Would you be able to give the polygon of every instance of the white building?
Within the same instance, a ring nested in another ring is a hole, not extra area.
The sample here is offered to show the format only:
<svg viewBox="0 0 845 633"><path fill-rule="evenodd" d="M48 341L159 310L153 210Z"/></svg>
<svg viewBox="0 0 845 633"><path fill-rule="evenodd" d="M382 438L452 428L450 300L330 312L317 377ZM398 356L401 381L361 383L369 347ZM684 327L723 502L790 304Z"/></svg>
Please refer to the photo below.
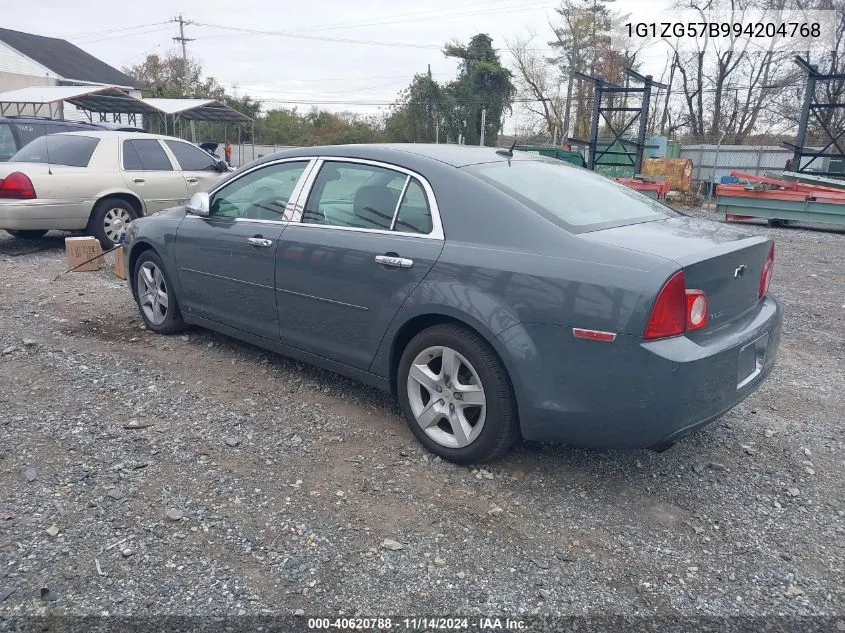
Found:
<svg viewBox="0 0 845 633"><path fill-rule="evenodd" d="M0 93L34 86L70 86L117 87L140 99L141 95L140 85L130 77L65 40L0 28ZM95 113L95 120L140 125L141 115L131 115L131 120L127 120L127 116L113 113ZM85 112L68 103L62 109L64 118L74 120L88 120Z"/></svg>

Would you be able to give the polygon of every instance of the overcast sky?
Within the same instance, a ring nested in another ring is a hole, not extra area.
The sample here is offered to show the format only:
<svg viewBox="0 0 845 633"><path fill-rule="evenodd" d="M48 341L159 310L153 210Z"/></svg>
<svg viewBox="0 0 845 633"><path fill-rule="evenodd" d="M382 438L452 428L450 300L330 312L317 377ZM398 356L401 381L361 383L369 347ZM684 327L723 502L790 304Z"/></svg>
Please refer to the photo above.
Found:
<svg viewBox="0 0 845 633"><path fill-rule="evenodd" d="M315 104L336 111L376 112L385 109L416 72L424 72L429 64L437 81L454 77L457 64L441 55L442 44L453 39L465 42L475 33L484 32L492 36L495 46L505 49L505 38L535 32L537 49L547 49L551 33L548 20L555 18L555 0L431 0L401 3L394 0L175 0L146 0L141 3L116 4L113 0L87 0L85 10L61 10L59 0L32 0L23 11L5 11L3 27L67 39L116 68L138 63L149 53L163 54L177 50L178 25L169 21L179 13L195 23L186 27L189 55L200 61L206 74L213 76L227 87L263 100L266 107ZM664 4L663 0L616 0L615 7L638 18L652 15ZM662 72L667 54L658 50L648 53L646 70L658 76ZM506 50L502 50L503 61L511 63ZM275 34L256 34L248 31L269 31ZM372 44L336 40L368 41Z"/></svg>

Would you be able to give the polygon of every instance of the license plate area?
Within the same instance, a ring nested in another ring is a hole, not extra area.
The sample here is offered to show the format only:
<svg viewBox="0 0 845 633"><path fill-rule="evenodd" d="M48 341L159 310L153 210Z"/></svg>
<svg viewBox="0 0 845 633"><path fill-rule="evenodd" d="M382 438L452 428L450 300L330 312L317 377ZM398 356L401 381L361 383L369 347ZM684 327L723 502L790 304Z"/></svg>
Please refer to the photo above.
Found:
<svg viewBox="0 0 845 633"><path fill-rule="evenodd" d="M740 349L737 382L737 389L741 389L750 383L762 372L765 362L767 348L770 334L766 333L751 343L747 344Z"/></svg>

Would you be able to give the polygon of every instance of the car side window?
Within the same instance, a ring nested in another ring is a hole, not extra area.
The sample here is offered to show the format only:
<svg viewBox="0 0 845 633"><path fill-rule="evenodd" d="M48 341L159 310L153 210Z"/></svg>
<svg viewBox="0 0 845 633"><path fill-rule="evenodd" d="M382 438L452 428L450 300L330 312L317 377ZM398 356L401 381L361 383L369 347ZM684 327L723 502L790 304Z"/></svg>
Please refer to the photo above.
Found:
<svg viewBox="0 0 845 633"><path fill-rule="evenodd" d="M46 133L45 126L31 123L14 123L17 132L21 148L36 139L42 136Z"/></svg>
<svg viewBox="0 0 845 633"><path fill-rule="evenodd" d="M173 153L182 170L185 171L217 171L217 166L215 160L205 151L188 143L168 140L165 143Z"/></svg>
<svg viewBox="0 0 845 633"><path fill-rule="evenodd" d="M270 165L250 172L229 182L213 195L210 207L210 216L221 218L238 218L268 220L282 220L284 212L293 191L308 164L308 161L295 161Z"/></svg>
<svg viewBox="0 0 845 633"><path fill-rule="evenodd" d="M132 142L133 141L123 141L122 145L123 163L123 169L129 171L141 171L143 168L140 157Z"/></svg>
<svg viewBox="0 0 845 633"><path fill-rule="evenodd" d="M336 161L327 161L322 167L312 187L301 219L302 223L349 227L389 230L392 222L407 175L390 169L370 165Z"/></svg>
<svg viewBox="0 0 845 633"><path fill-rule="evenodd" d="M154 139L136 139L124 141L124 161L127 155L125 147L128 144L132 146L137 154L140 165L140 170L147 171L174 171L171 162L158 140ZM130 170L130 168L125 166L124 169Z"/></svg>
<svg viewBox="0 0 845 633"><path fill-rule="evenodd" d="M10 126L6 123L0 123L0 161L4 161L8 159L17 152L17 148L14 136Z"/></svg>
<svg viewBox="0 0 845 633"><path fill-rule="evenodd" d="M411 178L405 191L394 225L394 231L422 234L429 234L433 228L431 212L425 190L417 178Z"/></svg>

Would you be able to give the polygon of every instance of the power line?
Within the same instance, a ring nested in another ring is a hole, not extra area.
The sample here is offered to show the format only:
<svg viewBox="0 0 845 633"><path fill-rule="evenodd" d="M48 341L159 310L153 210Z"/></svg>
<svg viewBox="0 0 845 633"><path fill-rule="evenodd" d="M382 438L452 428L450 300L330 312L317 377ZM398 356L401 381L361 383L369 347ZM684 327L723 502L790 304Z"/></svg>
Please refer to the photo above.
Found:
<svg viewBox="0 0 845 633"><path fill-rule="evenodd" d="M272 84L279 84L288 81L296 83L335 81L370 81L376 79L407 79L410 81L415 76L423 73L406 73L402 75L369 75L365 77L310 77L307 79L294 79L270 82ZM220 83L233 83L237 81L242 84L264 84L269 83L264 79L237 80L227 79L220 79ZM452 76L452 73L431 73L437 77L444 77L447 75Z"/></svg>
<svg viewBox="0 0 845 633"><path fill-rule="evenodd" d="M502 0L485 5L473 5L461 7L453 10L458 12L452 12L440 10L430 10L397 15L374 21L356 21L344 23L338 23L307 28L307 32L376 26L436 19L465 17L479 15L487 15L527 11L531 10L555 8L556 5L550 5L548 1L531 4L519 4L490 9L490 4L500 4Z"/></svg>
<svg viewBox="0 0 845 633"><path fill-rule="evenodd" d="M167 24L170 22L168 21L126 27L114 28L96 31L73 34L65 37L69 39L85 39L88 37L92 36L122 32L146 28L152 26L157 26Z"/></svg>
<svg viewBox="0 0 845 633"><path fill-rule="evenodd" d="M121 38L128 38L135 37L165 30L166 27L150 25L150 27L143 30L137 30L131 33L113 33L99 37L77 39L73 41L77 44L89 44ZM164 24L168 24L166 21Z"/></svg>
<svg viewBox="0 0 845 633"><path fill-rule="evenodd" d="M267 31L195 22L196 26L208 28L212 28L233 31L240 35L245 34L251 35L270 36L291 37L289 38L341 43L373 45L396 47L411 48L436 49L438 50L443 47L438 44L415 44L404 42L395 42L368 40L360 40L348 38L341 38L322 36L298 34L284 31ZM215 36L205 36L206 39L225 37L231 37L231 35L219 35Z"/></svg>

